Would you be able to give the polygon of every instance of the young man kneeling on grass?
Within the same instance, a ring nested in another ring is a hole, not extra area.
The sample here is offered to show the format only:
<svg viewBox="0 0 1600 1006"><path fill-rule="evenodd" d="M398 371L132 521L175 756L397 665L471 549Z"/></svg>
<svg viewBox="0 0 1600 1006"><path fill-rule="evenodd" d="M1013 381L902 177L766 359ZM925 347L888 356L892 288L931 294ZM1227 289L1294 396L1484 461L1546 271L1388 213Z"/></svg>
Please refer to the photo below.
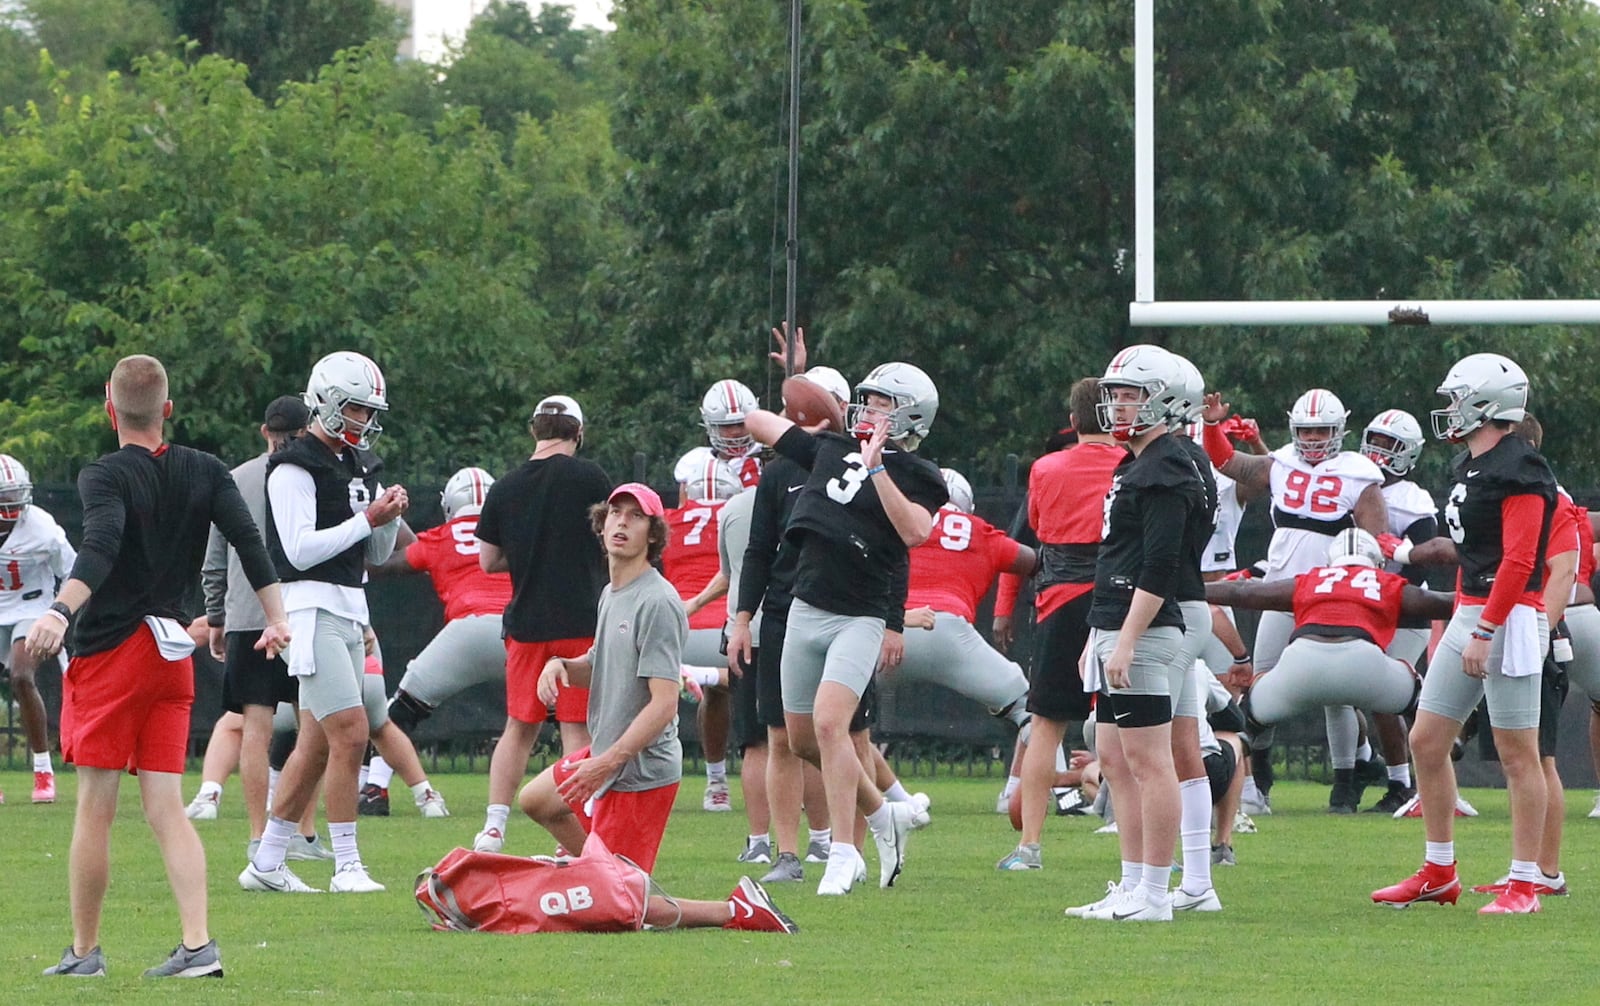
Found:
<svg viewBox="0 0 1600 1006"><path fill-rule="evenodd" d="M539 699L553 702L559 686L590 688L588 723L591 747L563 758L525 786L518 797L521 809L569 850L580 850L591 831L613 852L652 872L681 777L682 750L676 727L682 653L688 623L676 589L654 568L670 538L662 502L656 492L639 483L624 483L591 510L592 526L607 556L609 581L601 593L594 646L586 657L550 659L537 682ZM754 880L744 877L724 901L679 901L660 896L650 896L643 921L651 927L710 927L791 933L798 930Z"/></svg>

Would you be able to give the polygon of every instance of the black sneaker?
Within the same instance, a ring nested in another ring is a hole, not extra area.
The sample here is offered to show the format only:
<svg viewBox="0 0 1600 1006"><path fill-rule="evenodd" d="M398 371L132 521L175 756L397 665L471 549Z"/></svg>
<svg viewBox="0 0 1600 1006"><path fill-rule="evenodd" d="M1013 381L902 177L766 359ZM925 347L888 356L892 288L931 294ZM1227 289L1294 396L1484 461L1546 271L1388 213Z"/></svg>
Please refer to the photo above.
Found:
<svg viewBox="0 0 1600 1006"><path fill-rule="evenodd" d="M214 939L197 949L190 949L180 943L162 965L145 970L144 977L168 977L183 978L212 977L221 978L224 974L216 942Z"/></svg>
<svg viewBox="0 0 1600 1006"><path fill-rule="evenodd" d="M369 783L362 787L358 799L358 806L357 810L359 816L376 816L385 817L390 816L390 803L388 789Z"/></svg>
<svg viewBox="0 0 1600 1006"><path fill-rule="evenodd" d="M1407 803L1416 793L1415 788L1403 786L1397 782L1391 781L1384 796L1377 801L1373 806L1368 808L1366 812L1380 812L1392 815Z"/></svg>
<svg viewBox="0 0 1600 1006"><path fill-rule="evenodd" d="M1354 814L1358 811L1359 796L1354 787L1347 783L1341 782L1335 782L1330 792L1328 813L1338 815Z"/></svg>
<svg viewBox="0 0 1600 1006"><path fill-rule="evenodd" d="M1375 754L1372 758L1363 760L1359 759L1355 762L1355 780L1358 786L1372 786L1385 785L1389 782L1386 762L1380 757Z"/></svg>
<svg viewBox="0 0 1600 1006"><path fill-rule="evenodd" d="M100 947L96 946L87 954L81 957L74 953L71 946L64 949L59 963L43 970L42 974L48 976L91 977L104 977L107 973L104 957Z"/></svg>

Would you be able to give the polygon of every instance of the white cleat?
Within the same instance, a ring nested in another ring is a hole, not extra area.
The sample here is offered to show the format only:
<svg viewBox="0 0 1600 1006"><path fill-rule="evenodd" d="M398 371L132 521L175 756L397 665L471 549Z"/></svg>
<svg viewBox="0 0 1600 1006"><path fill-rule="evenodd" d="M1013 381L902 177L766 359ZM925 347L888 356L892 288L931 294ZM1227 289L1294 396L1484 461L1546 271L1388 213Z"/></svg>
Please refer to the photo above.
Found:
<svg viewBox="0 0 1600 1006"><path fill-rule="evenodd" d="M1125 892L1119 900L1111 906L1107 912L1093 917L1117 922L1171 922L1173 917L1173 905L1170 897L1163 897L1160 904L1152 904L1139 890Z"/></svg>
<svg viewBox="0 0 1600 1006"><path fill-rule="evenodd" d="M191 820L214 820L218 818L220 795L214 793L207 795L198 795L186 806L185 813L187 818Z"/></svg>
<svg viewBox="0 0 1600 1006"><path fill-rule="evenodd" d="M385 886L372 879L361 861L352 861L340 867L335 873L330 883L329 891L335 893L374 893L386 890Z"/></svg>
<svg viewBox="0 0 1600 1006"><path fill-rule="evenodd" d="M1236 833L1253 834L1258 832L1258 827L1249 815L1242 808L1237 810L1234 820L1233 831Z"/></svg>
<svg viewBox="0 0 1600 1006"><path fill-rule="evenodd" d="M1108 882L1105 896L1094 902L1079 906L1066 908L1064 915L1070 918L1092 918L1098 913L1106 909L1122 895L1123 889L1119 881Z"/></svg>
<svg viewBox="0 0 1600 1006"><path fill-rule="evenodd" d="M1587 816L1592 819L1600 819L1600 792L1597 792L1594 806L1588 814Z"/></svg>
<svg viewBox="0 0 1600 1006"><path fill-rule="evenodd" d="M241 888L247 891L278 893L323 893L306 884L283 864L271 871L257 870L252 861L238 877Z"/></svg>
<svg viewBox="0 0 1600 1006"><path fill-rule="evenodd" d="M724 781L707 783L703 797L702 806L704 811L718 813L730 812L733 810L729 785Z"/></svg>
<svg viewBox="0 0 1600 1006"><path fill-rule="evenodd" d="M1463 797L1458 794L1456 800L1455 815L1459 817L1478 817L1479 813L1472 804Z"/></svg>
<svg viewBox="0 0 1600 1006"><path fill-rule="evenodd" d="M849 894L857 881L865 878L864 862L857 857L851 859L831 858L816 891L819 896L840 896Z"/></svg>
<svg viewBox="0 0 1600 1006"><path fill-rule="evenodd" d="M1172 893L1170 900L1171 911L1220 912L1223 906L1213 887L1198 895L1190 894L1181 887Z"/></svg>
<svg viewBox="0 0 1600 1006"><path fill-rule="evenodd" d="M931 798L926 792L916 792L911 795L911 802L921 811L925 813L928 812L931 806Z"/></svg>
<svg viewBox="0 0 1600 1006"><path fill-rule="evenodd" d="M434 819L445 818L450 815L444 799L437 791L429 788L424 793L422 797L415 802L423 818Z"/></svg>
<svg viewBox="0 0 1600 1006"><path fill-rule="evenodd" d="M873 834L880 860L880 888L890 888L903 870L906 845L914 826L915 809L910 803L887 803L892 821L885 834Z"/></svg>
<svg viewBox="0 0 1600 1006"><path fill-rule="evenodd" d="M502 851L504 846L504 834L502 829L497 827L487 827L475 836L472 851L479 852L498 853Z"/></svg>
<svg viewBox="0 0 1600 1006"><path fill-rule="evenodd" d="M995 808L995 813L1003 815L1009 815L1011 797L1003 791L997 798ZM1597 806L1600 806L1600 798L1597 798Z"/></svg>

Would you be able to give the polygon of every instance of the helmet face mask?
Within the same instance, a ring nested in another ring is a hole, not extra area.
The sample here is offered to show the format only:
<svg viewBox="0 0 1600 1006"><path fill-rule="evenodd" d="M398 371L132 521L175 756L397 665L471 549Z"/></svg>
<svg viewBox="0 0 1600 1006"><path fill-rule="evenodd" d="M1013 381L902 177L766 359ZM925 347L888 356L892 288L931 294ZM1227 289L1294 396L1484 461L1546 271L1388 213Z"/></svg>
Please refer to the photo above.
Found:
<svg viewBox="0 0 1600 1006"><path fill-rule="evenodd" d="M363 355L346 351L331 354L323 358L313 367L304 398L313 420L326 434L347 446L367 450L382 430L376 414L388 410L384 377L374 362ZM372 410L367 416L352 415L349 409L353 406Z"/></svg>
<svg viewBox="0 0 1600 1006"><path fill-rule="evenodd" d="M1381 470L1396 476L1404 476L1414 468L1424 445L1423 433L1415 418L1403 410L1387 410L1373 419L1363 431L1359 452L1378 465Z"/></svg>
<svg viewBox="0 0 1600 1006"><path fill-rule="evenodd" d="M30 477L24 466L10 455L0 454L0 525L11 525L19 521L32 501L32 485Z"/></svg>
<svg viewBox="0 0 1600 1006"><path fill-rule="evenodd" d="M713 451L719 456L729 459L748 456L756 447L754 439L745 429L745 420L757 407L757 401L752 391L740 382L731 379L716 382L703 397L700 409L701 420Z"/></svg>
<svg viewBox="0 0 1600 1006"><path fill-rule="evenodd" d="M1450 400L1445 408L1432 411L1430 415L1435 438L1458 442L1491 421L1517 422L1525 418L1529 384L1526 374L1515 362L1499 354L1481 353L1466 357L1453 366L1436 391Z"/></svg>
<svg viewBox="0 0 1600 1006"><path fill-rule="evenodd" d="M1112 360L1099 382L1100 401L1097 407L1100 425L1119 441L1126 442L1144 435L1160 425L1174 423L1174 416L1186 414L1192 410L1187 401L1185 360L1175 354L1155 345L1135 345L1120 351ZM1196 379L1200 373L1189 365Z"/></svg>
<svg viewBox="0 0 1600 1006"><path fill-rule="evenodd" d="M878 423L888 419L887 439L902 451L914 451L929 433L939 405L938 389L925 372L912 364L891 361L876 367L856 386L854 398L847 411L847 425L858 439L871 438ZM878 396L880 400L874 403L873 396Z"/></svg>
<svg viewBox="0 0 1600 1006"><path fill-rule="evenodd" d="M446 521L459 517L480 513L489 488L496 481L485 469L474 467L467 467L459 470L446 482L441 494L441 505Z"/></svg>
<svg viewBox="0 0 1600 1006"><path fill-rule="evenodd" d="M958 471L951 468L941 468L941 474L944 479L949 497L948 505L965 514L973 513L974 508L973 492L969 481Z"/></svg>
<svg viewBox="0 0 1600 1006"><path fill-rule="evenodd" d="M1343 441L1347 433L1346 424L1349 414L1338 397L1323 389L1312 389L1301 395L1288 414L1291 440L1297 454L1306 463L1316 465L1337 455L1343 448Z"/></svg>

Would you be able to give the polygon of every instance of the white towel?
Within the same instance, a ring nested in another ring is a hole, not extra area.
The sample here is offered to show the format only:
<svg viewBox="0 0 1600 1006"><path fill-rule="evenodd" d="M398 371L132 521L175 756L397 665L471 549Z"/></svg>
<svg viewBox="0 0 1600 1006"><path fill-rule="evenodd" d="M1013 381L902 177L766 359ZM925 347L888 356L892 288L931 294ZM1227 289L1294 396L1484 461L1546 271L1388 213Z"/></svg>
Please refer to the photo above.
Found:
<svg viewBox="0 0 1600 1006"><path fill-rule="evenodd" d="M1103 668L1098 654L1097 643L1101 630L1091 629L1083 656L1083 687L1085 692L1094 693L1101 691L1104 684Z"/></svg>
<svg viewBox="0 0 1600 1006"><path fill-rule="evenodd" d="M289 675L297 677L311 676L316 673L314 642L318 608L305 608L289 612L287 617L293 645L280 653L280 657L286 661Z"/></svg>
<svg viewBox="0 0 1600 1006"><path fill-rule="evenodd" d="M158 647L162 659L171 662L180 661L190 656L195 648L194 642L183 625L174 619L148 615L144 619L145 624L150 628Z"/></svg>
<svg viewBox="0 0 1600 1006"><path fill-rule="evenodd" d="M1538 612L1531 605L1517 604L1512 609L1502 629L1505 637L1500 671L1503 676L1512 678L1536 675L1542 672L1546 641L1539 630Z"/></svg>

